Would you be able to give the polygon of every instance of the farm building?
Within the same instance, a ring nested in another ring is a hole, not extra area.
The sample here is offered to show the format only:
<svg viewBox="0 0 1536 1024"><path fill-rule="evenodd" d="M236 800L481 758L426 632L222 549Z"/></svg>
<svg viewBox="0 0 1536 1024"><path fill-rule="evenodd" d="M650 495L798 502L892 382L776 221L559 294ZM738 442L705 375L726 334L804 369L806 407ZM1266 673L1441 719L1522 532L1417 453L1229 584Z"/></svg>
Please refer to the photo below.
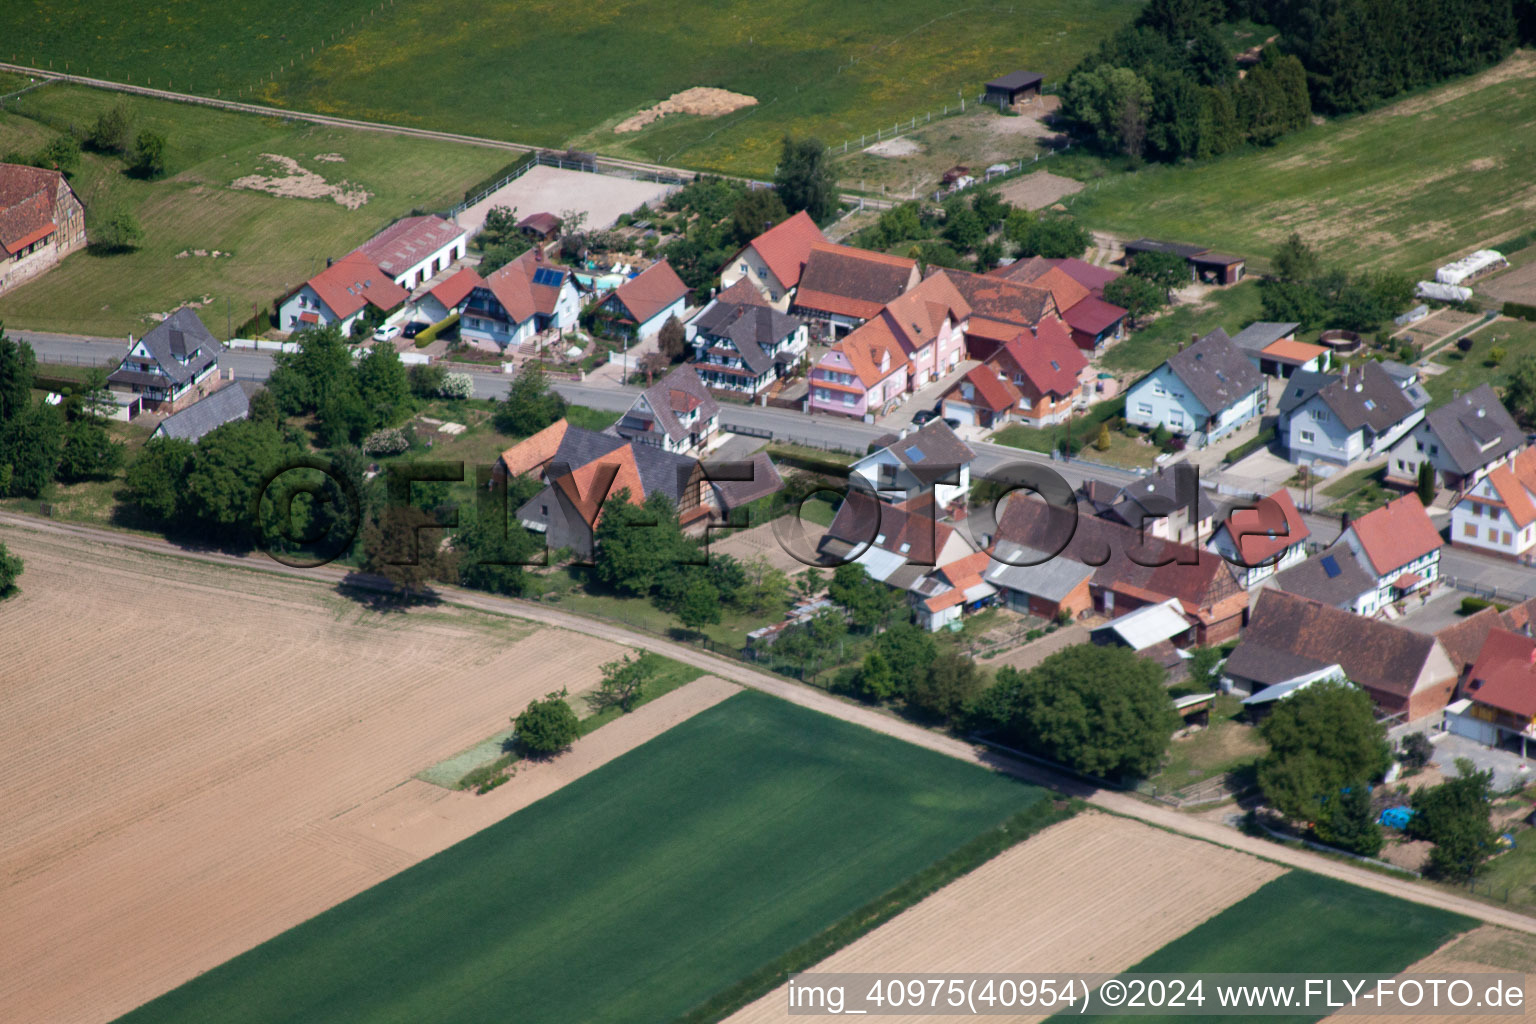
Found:
<svg viewBox="0 0 1536 1024"><path fill-rule="evenodd" d="M997 106L1001 109L1014 106L1021 100L1040 96L1043 84L1043 74L1024 70L1018 70L985 83L984 101Z"/></svg>
<svg viewBox="0 0 1536 1024"><path fill-rule="evenodd" d="M984 574L985 579L997 588L1006 606L1014 611L1054 620L1064 612L1073 619L1088 614L1094 609L1090 583L1094 568L1064 555L1052 556L1047 552L1031 549L1007 540L999 540L992 550L993 562Z"/></svg>
<svg viewBox="0 0 1536 1024"><path fill-rule="evenodd" d="M423 215L403 218L371 238L356 250L389 275L396 284L409 291L422 285L465 255L467 234L464 229L436 216Z"/></svg>
<svg viewBox="0 0 1536 1024"><path fill-rule="evenodd" d="M119 367L107 378L110 389L140 395L144 406L166 412L175 412L195 402L213 389L207 382L216 377L221 347L191 308L183 306L130 346Z"/></svg>
<svg viewBox="0 0 1536 1024"><path fill-rule="evenodd" d="M558 237L561 226L561 219L552 213L544 212L537 212L521 219L516 226L519 231L536 242L548 241Z"/></svg>
<svg viewBox="0 0 1536 1024"><path fill-rule="evenodd" d="M1488 634L1460 689L1461 699L1446 708L1446 724L1449 731L1491 746L1517 743L1522 757L1527 755L1529 741L1536 738L1536 639L1502 628L1492 628Z"/></svg>
<svg viewBox="0 0 1536 1024"><path fill-rule="evenodd" d="M1322 346L1303 343L1295 341L1295 332L1299 324L1292 322L1268 322L1260 321L1249 325L1232 338L1233 344L1244 351L1266 376L1288 379L1299 370L1311 372L1326 372L1330 365L1330 351Z"/></svg>
<svg viewBox="0 0 1536 1024"><path fill-rule="evenodd" d="M980 610L995 603L999 589L981 575L990 564L990 556L984 550L953 562L925 576L910 589L909 596L918 625L931 632L947 627L956 629L963 614Z"/></svg>
<svg viewBox="0 0 1536 1024"><path fill-rule="evenodd" d="M67 255L84 247L87 240L83 206L64 176L57 171L0 162L0 294L54 267Z"/></svg>
<svg viewBox="0 0 1536 1024"><path fill-rule="evenodd" d="M1126 244L1124 259L1128 266L1138 253L1153 252L1176 255L1186 260L1190 268L1192 280L1221 285L1235 284L1242 279L1245 273L1245 257L1214 251L1196 245L1166 242L1143 238Z"/></svg>
<svg viewBox="0 0 1536 1024"><path fill-rule="evenodd" d="M151 438L173 438L195 443L205 435L226 423L248 418L250 399L260 387L256 382L233 382L166 418L154 431Z"/></svg>

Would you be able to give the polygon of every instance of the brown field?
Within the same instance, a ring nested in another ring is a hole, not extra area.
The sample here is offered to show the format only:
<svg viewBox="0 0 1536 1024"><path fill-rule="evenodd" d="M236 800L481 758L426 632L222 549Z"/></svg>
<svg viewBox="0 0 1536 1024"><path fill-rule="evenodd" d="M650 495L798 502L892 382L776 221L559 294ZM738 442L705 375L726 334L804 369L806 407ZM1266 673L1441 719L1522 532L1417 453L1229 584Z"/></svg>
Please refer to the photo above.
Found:
<svg viewBox="0 0 1536 1024"><path fill-rule="evenodd" d="M1525 1005L1529 1007L1536 994L1536 938L1490 925L1486 925L1461 936L1405 970L1400 976L1435 974L1519 972L1527 976ZM1478 1014L1441 1011L1410 1014L1372 1014L1370 1018L1375 1024L1475 1024L1492 1019L1509 1019ZM1360 1013L1342 1013L1329 1016L1326 1021L1361 1019Z"/></svg>
<svg viewBox="0 0 1536 1024"><path fill-rule="evenodd" d="M810 969L816 972L1115 972L1124 970L1285 871L1271 862L1121 818L1089 811L1029 839L948 886ZM734 1024L789 1020L782 987L728 1018ZM1009 1021L1041 1020L1043 1016L1019 1017ZM909 1022L928 1017L902 1016Z"/></svg>
<svg viewBox="0 0 1536 1024"><path fill-rule="evenodd" d="M502 729L529 699L566 684L573 692L596 684L599 664L623 650L614 644L451 607L391 614L365 610L323 586L18 529L6 529L4 541L27 562L20 595L0 604L0 1020L66 1022L110 1019L493 822L735 690L703 679L599 730L563 759L526 769L486 798L444 790L411 779L411 774Z"/></svg>
<svg viewBox="0 0 1536 1024"><path fill-rule="evenodd" d="M1536 261L1500 273L1488 279L1474 284L1475 291L1501 302L1510 301L1527 304L1536 304Z"/></svg>

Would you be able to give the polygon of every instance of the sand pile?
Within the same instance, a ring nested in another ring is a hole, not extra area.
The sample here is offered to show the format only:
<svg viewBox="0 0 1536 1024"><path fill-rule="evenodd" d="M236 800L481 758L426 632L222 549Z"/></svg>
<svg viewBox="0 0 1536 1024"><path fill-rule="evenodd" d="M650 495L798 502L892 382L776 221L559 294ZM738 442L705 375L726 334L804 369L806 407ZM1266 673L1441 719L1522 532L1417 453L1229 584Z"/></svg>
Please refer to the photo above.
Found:
<svg viewBox="0 0 1536 1024"><path fill-rule="evenodd" d="M676 93L665 100L622 121L613 129L617 134L638 131L652 122L668 114L681 113L703 116L720 116L759 103L755 97L710 87L693 87L682 92Z"/></svg>
<svg viewBox="0 0 1536 1024"><path fill-rule="evenodd" d="M262 159L278 166L284 173L270 176L257 174L241 177L231 183L232 188L262 191L276 196L299 198L329 199L350 209L357 209L366 203L373 195L360 187L345 181L334 184L328 182L318 173L301 167L295 159L286 156L262 153Z"/></svg>

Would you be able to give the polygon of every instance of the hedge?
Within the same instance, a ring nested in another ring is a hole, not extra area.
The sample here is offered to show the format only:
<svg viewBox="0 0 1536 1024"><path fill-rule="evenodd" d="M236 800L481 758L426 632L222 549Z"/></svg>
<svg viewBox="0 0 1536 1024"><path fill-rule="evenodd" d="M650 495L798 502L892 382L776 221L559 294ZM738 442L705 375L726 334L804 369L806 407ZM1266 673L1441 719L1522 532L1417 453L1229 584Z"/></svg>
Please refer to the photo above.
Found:
<svg viewBox="0 0 1536 1024"><path fill-rule="evenodd" d="M440 333L458 322L461 315L456 311L451 313L442 320L428 327L418 334L414 340L415 347L423 349L437 339Z"/></svg>
<svg viewBox="0 0 1536 1024"><path fill-rule="evenodd" d="M1536 321L1536 306L1510 301L1506 301L1502 308L1503 315L1529 321Z"/></svg>

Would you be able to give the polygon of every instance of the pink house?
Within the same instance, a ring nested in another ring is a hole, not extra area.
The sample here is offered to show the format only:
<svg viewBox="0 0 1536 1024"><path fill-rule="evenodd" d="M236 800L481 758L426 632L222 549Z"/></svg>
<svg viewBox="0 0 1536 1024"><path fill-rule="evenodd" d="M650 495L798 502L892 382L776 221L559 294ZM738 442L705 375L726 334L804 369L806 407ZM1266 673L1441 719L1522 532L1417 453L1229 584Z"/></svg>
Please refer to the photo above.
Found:
<svg viewBox="0 0 1536 1024"><path fill-rule="evenodd" d="M914 391L953 370L965 356L965 332L971 308L950 279L942 271L932 275L911 290L888 303L880 314L906 355L908 362L908 391Z"/></svg>

